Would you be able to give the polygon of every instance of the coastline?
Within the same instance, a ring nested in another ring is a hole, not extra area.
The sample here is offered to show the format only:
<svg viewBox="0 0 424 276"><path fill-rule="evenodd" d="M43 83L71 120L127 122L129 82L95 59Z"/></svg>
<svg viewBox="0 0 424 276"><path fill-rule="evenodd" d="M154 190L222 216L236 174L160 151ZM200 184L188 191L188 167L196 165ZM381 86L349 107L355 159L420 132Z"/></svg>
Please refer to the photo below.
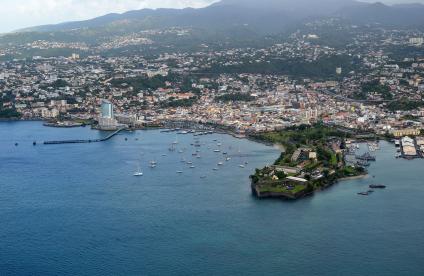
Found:
<svg viewBox="0 0 424 276"><path fill-rule="evenodd" d="M285 192L265 191L260 191L257 183L251 182L252 193L259 199L276 198L291 200L296 200L314 195L315 193L329 188L339 182L365 178L369 177L368 173L363 173L363 174L352 176L348 176L339 178L335 175L324 180L324 185L320 187L315 187L313 190L305 189L299 192L292 193L289 191ZM281 152L285 152L285 148L283 144L270 142L265 140L259 139L255 134L251 133L241 136L228 128L221 128L218 126L211 127L215 133L230 135L235 138L240 139L246 139L253 142L263 144L271 147L278 148ZM49 127L66 128L83 127L83 125L63 126L53 123L49 123L45 120L35 119L29 120L6 120L5 122L12 121L10 122L25 121L40 121L45 122L42 126ZM150 130L171 129L168 127L162 126L135 128L130 129L130 131L143 130ZM180 128L183 129L200 130L192 125L192 128ZM98 130L92 126L91 126L92 130Z"/></svg>
<svg viewBox="0 0 424 276"><path fill-rule="evenodd" d="M365 174L364 174L356 176L347 177L339 178L338 181L347 181L351 180L364 179L369 178L369 174L367 173Z"/></svg>

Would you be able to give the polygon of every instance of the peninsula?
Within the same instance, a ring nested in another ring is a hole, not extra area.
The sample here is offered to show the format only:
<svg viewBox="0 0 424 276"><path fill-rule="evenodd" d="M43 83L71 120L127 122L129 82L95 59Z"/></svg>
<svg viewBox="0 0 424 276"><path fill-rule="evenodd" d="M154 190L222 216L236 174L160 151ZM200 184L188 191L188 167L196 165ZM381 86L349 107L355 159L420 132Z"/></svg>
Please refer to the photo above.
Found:
<svg viewBox="0 0 424 276"><path fill-rule="evenodd" d="M321 124L316 124L312 126L303 125L295 127L291 127L281 131L263 133L254 135L255 139L275 144L279 144L283 146L284 150L281 155L272 166L259 169L251 176L251 182L252 192L259 198L281 198L294 200L299 199L312 194L317 190L324 189L332 185L341 179L366 175L366 171L363 166L351 164L347 164L345 160L345 153L347 149L346 142L351 138L349 134Z"/></svg>

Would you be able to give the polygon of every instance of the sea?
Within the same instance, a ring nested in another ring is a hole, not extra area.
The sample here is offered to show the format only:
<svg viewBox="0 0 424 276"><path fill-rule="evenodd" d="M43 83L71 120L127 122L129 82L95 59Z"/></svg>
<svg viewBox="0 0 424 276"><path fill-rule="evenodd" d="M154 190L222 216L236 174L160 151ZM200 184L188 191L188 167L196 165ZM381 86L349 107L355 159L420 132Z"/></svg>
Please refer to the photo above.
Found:
<svg viewBox="0 0 424 276"><path fill-rule="evenodd" d="M1 122L0 127L0 275L424 275L424 181L424 160L395 159L395 146L383 141L377 154L377 161L370 166L368 178L342 181L326 190L299 201L269 200L257 200L251 193L249 176L256 169L272 163L281 154L278 148L224 134L215 134L195 137L191 134L181 135L153 130L123 132L106 142L86 144L42 145L46 140L92 139L104 137L107 133L82 127L68 129L44 127L41 122ZM370 184L384 184L388 188L376 191L368 196L358 196L358 192L367 191ZM144 176L136 177L132 174L140 169ZM174 142L178 143L173 151L168 150ZM150 167L151 160L157 163L155 168Z"/></svg>

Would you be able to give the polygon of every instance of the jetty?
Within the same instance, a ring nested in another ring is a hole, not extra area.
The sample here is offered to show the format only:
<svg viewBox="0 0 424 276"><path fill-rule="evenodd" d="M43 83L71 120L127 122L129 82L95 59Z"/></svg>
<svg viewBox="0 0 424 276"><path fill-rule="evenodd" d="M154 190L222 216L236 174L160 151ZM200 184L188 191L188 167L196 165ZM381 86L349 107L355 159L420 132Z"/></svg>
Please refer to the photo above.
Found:
<svg viewBox="0 0 424 276"><path fill-rule="evenodd" d="M363 161L376 161L376 157L371 155L369 152L367 152L362 155L356 155L356 159Z"/></svg>
<svg viewBox="0 0 424 276"><path fill-rule="evenodd" d="M46 141L45 140L44 145L50 145L69 144L74 144L93 143L104 142L109 140L123 131L126 130L126 126L125 128L121 128L115 131L109 135L103 138L99 139L95 139L77 140L66 140L50 141Z"/></svg>

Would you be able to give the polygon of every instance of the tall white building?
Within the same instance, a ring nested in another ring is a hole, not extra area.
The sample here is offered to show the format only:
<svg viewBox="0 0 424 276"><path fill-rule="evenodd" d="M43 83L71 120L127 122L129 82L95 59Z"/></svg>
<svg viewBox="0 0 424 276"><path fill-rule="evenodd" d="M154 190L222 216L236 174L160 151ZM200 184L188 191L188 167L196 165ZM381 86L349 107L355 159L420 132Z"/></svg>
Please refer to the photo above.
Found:
<svg viewBox="0 0 424 276"><path fill-rule="evenodd" d="M114 116L113 104L109 101L105 100L102 100L101 105L101 113L98 120L99 124L99 128L103 130L114 130L118 128L118 123Z"/></svg>
<svg viewBox="0 0 424 276"><path fill-rule="evenodd" d="M101 116L104 118L114 118L113 104L110 101L106 100L102 100L101 107Z"/></svg>
<svg viewBox="0 0 424 276"><path fill-rule="evenodd" d="M424 42L424 38L422 37L414 37L409 39L409 43L413 45L422 45Z"/></svg>

